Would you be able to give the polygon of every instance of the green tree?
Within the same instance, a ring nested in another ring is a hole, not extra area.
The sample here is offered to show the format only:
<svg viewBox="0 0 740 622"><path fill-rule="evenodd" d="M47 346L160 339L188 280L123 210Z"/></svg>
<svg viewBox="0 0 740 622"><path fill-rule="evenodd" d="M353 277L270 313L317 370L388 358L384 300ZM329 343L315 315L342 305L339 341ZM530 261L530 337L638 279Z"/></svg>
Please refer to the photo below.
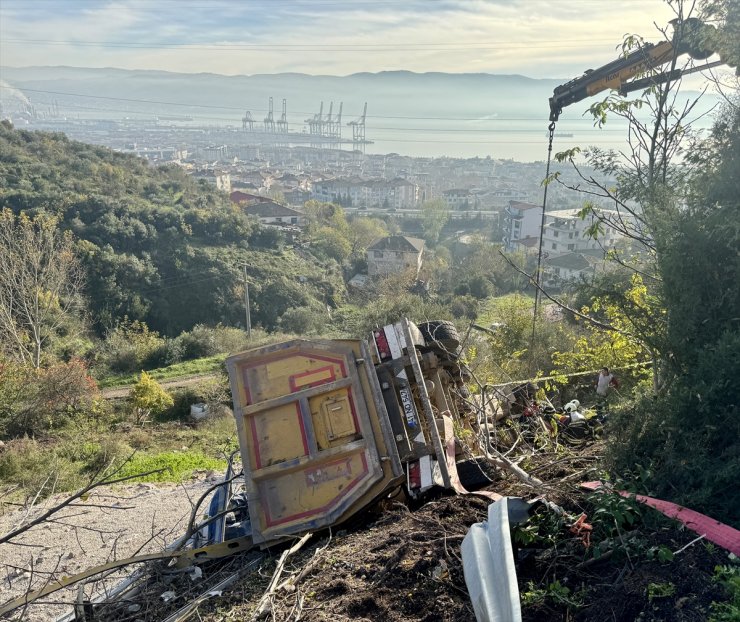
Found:
<svg viewBox="0 0 740 622"><path fill-rule="evenodd" d="M57 219L43 214L31 218L23 214L17 217L8 209L0 211L0 335L5 353L36 368L41 366L44 353L60 328L65 325L69 326L69 318L82 312L80 292L84 280L72 235L59 230Z"/></svg>
<svg viewBox="0 0 740 622"><path fill-rule="evenodd" d="M721 88L730 102L707 141L689 130L694 101L682 102L678 92L680 82L670 80L654 84L633 101L611 96L590 108L601 125L616 114L629 121L631 141L625 154L586 150L586 161L611 179L612 183L595 182L594 176L582 176L592 197L598 194L614 208L611 212L587 202L582 214L595 220L590 234L598 240L604 227L614 228L632 242L631 248L608 254L613 263L639 277L647 295L631 296L631 287L609 291L606 298L620 309L616 317L627 318L636 340L647 346L656 363L658 378L653 390L624 411L614 425L615 434L609 450L613 466L626 474L637 464L648 466L646 483L654 492L734 523L740 522L740 495L735 484L740 477L739 386L736 377L740 367L737 319L740 314L740 268L736 244L740 233L740 190L737 173L740 149L740 121L736 80L728 93L727 84ZM737 51L739 38L725 35L737 32L738 16L737 2L703 2L719 19L716 36ZM687 3L672 3L682 19L688 18ZM643 122L645 109L651 114L649 123ZM576 152L568 152L564 158L572 160Z"/></svg>
<svg viewBox="0 0 740 622"><path fill-rule="evenodd" d="M352 251L352 245L345 232L341 230L327 226L316 228L313 234L312 248L327 257L335 260L342 265L350 256Z"/></svg>
<svg viewBox="0 0 740 622"><path fill-rule="evenodd" d="M612 447L611 456L617 469L627 470L635 463L651 466L648 483L656 492L736 525L740 525L740 495L736 483L740 477L740 385L737 381L737 372L740 367L740 332L736 329L740 310L740 257L737 251L740 232L740 180L737 174L740 157L740 106L728 107L716 123L711 137L692 153L691 159L696 171L686 207L670 225L661 230L659 264L662 280L661 291L666 317L662 340L664 382L657 394L640 399L620 422L621 432Z"/></svg>
<svg viewBox="0 0 740 622"><path fill-rule="evenodd" d="M372 242L379 238L388 236L388 230L384 222L380 219L364 217L358 217L349 222L349 238L351 246L351 253L356 256L363 255Z"/></svg>
<svg viewBox="0 0 740 622"><path fill-rule="evenodd" d="M143 424L151 415L155 416L162 413L168 408L172 407L174 403L172 396L168 393L146 372L142 371L138 383L132 387L129 397L131 403L134 410L135 421L137 425Z"/></svg>
<svg viewBox="0 0 740 622"><path fill-rule="evenodd" d="M434 199L423 203L421 207L422 215L422 227L424 238L430 245L434 246L439 240L442 230L449 219L450 210L446 202L441 199Z"/></svg>

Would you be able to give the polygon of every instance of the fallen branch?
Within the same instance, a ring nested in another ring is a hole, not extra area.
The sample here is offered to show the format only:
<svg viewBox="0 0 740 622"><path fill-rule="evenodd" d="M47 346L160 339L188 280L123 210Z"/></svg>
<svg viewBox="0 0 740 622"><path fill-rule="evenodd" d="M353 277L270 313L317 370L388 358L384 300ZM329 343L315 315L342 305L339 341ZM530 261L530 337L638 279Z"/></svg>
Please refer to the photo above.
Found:
<svg viewBox="0 0 740 622"><path fill-rule="evenodd" d="M682 552L697 542L705 538L707 534L702 534L674 552L673 554L674 556Z"/></svg>
<svg viewBox="0 0 740 622"><path fill-rule="evenodd" d="M81 498L85 498L88 492L100 486L110 485L162 472L167 469L158 469L143 473L111 479L108 478L117 473L129 461L132 455L127 460L108 476L101 479L93 481L76 493L68 497L58 504L54 506L37 518L11 531L0 537L0 544L4 544L35 526L47 521L54 514Z"/></svg>
<svg viewBox="0 0 740 622"><path fill-rule="evenodd" d="M488 450L491 455L488 459L496 466L509 472L516 476L520 480L526 484L535 487L543 486L544 484L541 480L529 474L511 460L489 445Z"/></svg>
<svg viewBox="0 0 740 622"><path fill-rule="evenodd" d="M279 587L278 583L284 569L287 558L297 552L309 540L312 535L311 533L307 533L290 548L282 553L267 589L259 601L257 608L251 619L253 621L261 619L267 616L272 611L272 599Z"/></svg>
<svg viewBox="0 0 740 622"><path fill-rule="evenodd" d="M311 559L298 574L291 577L282 582L277 588L278 591L283 590L290 592L294 591L296 588L298 583L310 573L319 561L319 557L328 547L331 541L331 533L326 544L322 547L317 548Z"/></svg>

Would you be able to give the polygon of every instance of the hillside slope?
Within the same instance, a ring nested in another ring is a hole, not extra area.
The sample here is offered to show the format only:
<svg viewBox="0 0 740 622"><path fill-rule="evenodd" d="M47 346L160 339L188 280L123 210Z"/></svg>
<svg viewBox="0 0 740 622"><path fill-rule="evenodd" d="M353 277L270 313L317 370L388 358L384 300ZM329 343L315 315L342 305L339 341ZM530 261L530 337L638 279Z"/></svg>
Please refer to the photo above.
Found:
<svg viewBox="0 0 740 622"><path fill-rule="evenodd" d="M253 283L252 322L272 329L288 307L301 306L320 308L338 303L345 293L340 268L334 263L317 261L312 255L282 248L280 236L263 228L230 203L227 196L203 182L198 183L176 166L152 168L142 159L71 140L60 134L19 131L6 123L0 124L0 207L33 214L42 211L58 215L61 227L75 233L87 272L87 294L94 324L100 331L124 316L145 321L153 329L172 336L197 324L240 324L243 317L243 266L246 262Z"/></svg>

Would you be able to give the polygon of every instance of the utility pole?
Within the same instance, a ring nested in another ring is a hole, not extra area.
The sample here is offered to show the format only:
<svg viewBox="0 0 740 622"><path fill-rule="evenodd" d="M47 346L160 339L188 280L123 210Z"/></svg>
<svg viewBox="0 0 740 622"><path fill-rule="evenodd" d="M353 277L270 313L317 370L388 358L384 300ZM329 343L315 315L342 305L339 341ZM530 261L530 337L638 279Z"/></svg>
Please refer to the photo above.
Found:
<svg viewBox="0 0 740 622"><path fill-rule="evenodd" d="M251 317L250 310L249 287L247 271L247 266L246 262L243 266L244 274L245 296L245 306L246 326L247 330L248 338L251 339Z"/></svg>

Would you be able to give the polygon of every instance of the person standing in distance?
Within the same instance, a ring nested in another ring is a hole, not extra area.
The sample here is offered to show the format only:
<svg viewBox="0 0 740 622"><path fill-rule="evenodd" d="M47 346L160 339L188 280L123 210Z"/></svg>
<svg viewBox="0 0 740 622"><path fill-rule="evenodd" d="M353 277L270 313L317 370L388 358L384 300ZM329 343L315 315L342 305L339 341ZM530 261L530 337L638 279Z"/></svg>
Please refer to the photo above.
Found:
<svg viewBox="0 0 740 622"><path fill-rule="evenodd" d="M610 371L608 367L603 367L600 372L596 382L597 404L597 409L608 413L608 396L612 387L618 388L618 382L615 376Z"/></svg>

